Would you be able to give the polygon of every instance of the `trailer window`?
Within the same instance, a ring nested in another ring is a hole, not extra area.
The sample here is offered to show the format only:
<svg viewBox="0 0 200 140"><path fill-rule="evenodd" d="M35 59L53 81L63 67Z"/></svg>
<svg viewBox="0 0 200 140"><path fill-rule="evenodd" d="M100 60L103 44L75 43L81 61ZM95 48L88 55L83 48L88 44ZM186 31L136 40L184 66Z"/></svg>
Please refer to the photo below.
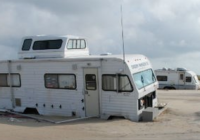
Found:
<svg viewBox="0 0 200 140"><path fill-rule="evenodd" d="M86 48L86 43L84 39L71 39L68 41L67 48L68 49L82 49Z"/></svg>
<svg viewBox="0 0 200 140"><path fill-rule="evenodd" d="M20 79L20 75L18 74L11 74L12 86L15 87L20 87L21 85ZM7 80L9 87L10 85L10 79L8 74L8 80Z"/></svg>
<svg viewBox="0 0 200 140"><path fill-rule="evenodd" d="M89 90L96 90L96 75L92 74L86 74L85 77L86 83L85 81L86 85L86 89Z"/></svg>
<svg viewBox="0 0 200 140"><path fill-rule="evenodd" d="M33 46L33 50L41 50L56 49L60 49L62 45L62 42L64 42L60 39L56 40L49 40L39 41L35 41Z"/></svg>
<svg viewBox="0 0 200 140"><path fill-rule="evenodd" d="M160 81L167 81L168 80L167 76L157 76L157 80Z"/></svg>
<svg viewBox="0 0 200 140"><path fill-rule="evenodd" d="M155 82L156 82L155 76L152 70L153 69L150 69L143 71L133 74L133 77L136 87L139 89L143 88Z"/></svg>
<svg viewBox="0 0 200 140"><path fill-rule="evenodd" d="M102 78L102 84L103 88L102 86L103 90L108 91L116 91L117 90L117 86L116 75L103 75Z"/></svg>
<svg viewBox="0 0 200 140"><path fill-rule="evenodd" d="M186 77L186 82L191 82L192 80L192 78L190 77Z"/></svg>
<svg viewBox="0 0 200 140"><path fill-rule="evenodd" d="M182 74L180 74L180 80L183 80L184 75Z"/></svg>
<svg viewBox="0 0 200 140"><path fill-rule="evenodd" d="M132 84L131 86L130 81L128 77L129 76L123 75L121 75L117 78L119 78L119 92L128 92L132 91Z"/></svg>
<svg viewBox="0 0 200 140"><path fill-rule="evenodd" d="M81 40L80 48L82 49L86 48L86 44L85 40Z"/></svg>
<svg viewBox="0 0 200 140"><path fill-rule="evenodd" d="M44 79L45 77L45 87L47 88L62 89L76 89L76 82L75 75L73 74L45 74Z"/></svg>
<svg viewBox="0 0 200 140"><path fill-rule="evenodd" d="M0 74L0 87L10 87L8 86L12 85L12 87L20 87L21 85L20 75L18 74L10 74L11 77L9 77L9 74ZM10 80L11 78L12 82L11 84Z"/></svg>
<svg viewBox="0 0 200 140"><path fill-rule="evenodd" d="M58 88L58 76L54 74L46 74L45 77L45 84L46 88Z"/></svg>
<svg viewBox="0 0 200 140"><path fill-rule="evenodd" d="M75 89L76 88L75 79L75 75L60 75L58 76L59 82L59 88L71 89Z"/></svg>
<svg viewBox="0 0 200 140"><path fill-rule="evenodd" d="M103 75L102 78L102 89L106 91L127 92L132 92L133 90L131 83L127 75Z"/></svg>
<svg viewBox="0 0 200 140"><path fill-rule="evenodd" d="M0 74L0 85L1 87L5 87L8 86L7 81L7 74Z"/></svg>
<svg viewBox="0 0 200 140"><path fill-rule="evenodd" d="M32 39L25 39L23 43L22 49L23 51L27 51L30 50L31 45L32 43Z"/></svg>

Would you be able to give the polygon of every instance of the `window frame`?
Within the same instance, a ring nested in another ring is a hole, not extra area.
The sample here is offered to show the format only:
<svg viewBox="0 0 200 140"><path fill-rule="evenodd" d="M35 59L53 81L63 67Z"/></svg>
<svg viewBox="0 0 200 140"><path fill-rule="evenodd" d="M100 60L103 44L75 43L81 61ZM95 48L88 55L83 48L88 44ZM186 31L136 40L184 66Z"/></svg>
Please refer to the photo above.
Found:
<svg viewBox="0 0 200 140"><path fill-rule="evenodd" d="M86 47L86 43L85 39L69 39L67 43L67 46L66 46L68 50L78 49L85 49ZM72 47L70 48L69 49L68 45L71 40L72 42ZM85 47L83 48L81 46L82 43L80 42L84 41L84 43ZM78 43L76 42L80 41L79 46L80 44L80 48L77 46ZM74 40L76 45L75 47L74 46Z"/></svg>
<svg viewBox="0 0 200 140"><path fill-rule="evenodd" d="M138 90L142 90L141 89L146 87L156 82L157 80L156 76L152 68L147 69L142 71L138 71L140 72L134 73L132 74L133 78L133 83L134 81L135 86ZM137 74L147 71L150 70L151 70L152 73L155 81L154 82L147 85L143 86L140 88L138 88L134 78L134 75Z"/></svg>
<svg viewBox="0 0 200 140"><path fill-rule="evenodd" d="M105 91L112 91L120 93L125 92L133 92L134 90L133 86L130 79L128 75L122 74L103 74L102 77L102 90ZM103 76L114 76L116 79L116 90L110 90L104 89L103 84ZM127 77L128 80L130 84L131 90L119 90L120 86L120 76L124 76Z"/></svg>
<svg viewBox="0 0 200 140"><path fill-rule="evenodd" d="M179 80L184 80L184 74L181 73L179 77Z"/></svg>
<svg viewBox="0 0 200 140"><path fill-rule="evenodd" d="M72 73L45 73L44 76L44 87L48 89L59 89L72 90L76 90L77 88L77 84L76 75ZM73 75L75 80L75 87L73 88L60 88L59 81L59 76L61 75L71 75L69 76ZM46 75L56 75L57 77L56 76L57 80L57 83L58 87L57 88L51 87L49 87L45 86L47 85L46 79Z"/></svg>
<svg viewBox="0 0 200 140"><path fill-rule="evenodd" d="M133 87L131 83L131 81L128 75L122 74L118 74L117 80L119 81L117 84L118 84L118 90L117 88L118 92L132 92L133 91ZM131 90L119 90L120 84L120 80L120 76L125 77L127 77L128 80L131 88Z"/></svg>
<svg viewBox="0 0 200 140"><path fill-rule="evenodd" d="M50 40L42 40L34 41L32 49L36 51L43 50L58 50L62 47L63 41L62 39L54 39ZM49 49L49 43L51 41L61 41L61 45L57 48L53 48ZM48 48L42 49L38 49L35 47L34 47L36 43L38 43L39 42L44 42L48 44L47 46Z"/></svg>
<svg viewBox="0 0 200 140"><path fill-rule="evenodd" d="M192 77L190 76L186 76L185 78L185 82L190 83L192 82ZM186 81L189 80L186 78L189 78L190 81Z"/></svg>
<svg viewBox="0 0 200 140"><path fill-rule="evenodd" d="M33 39L29 38L28 39L24 39L22 47L22 51L29 51L32 45L33 41ZM30 40L31 42L29 47L27 48L29 49L24 49L25 43L25 41L27 41Z"/></svg>
<svg viewBox="0 0 200 140"><path fill-rule="evenodd" d="M0 83L0 87L9 87L8 84L8 76L6 75L9 75L5 73L1 73L0 76L5 76L6 80L5 78L6 82L5 83L7 84L3 84L1 85Z"/></svg>
<svg viewBox="0 0 200 140"><path fill-rule="evenodd" d="M97 78L96 74L85 74L85 89L88 90L97 90ZM87 82L88 84L86 76L88 75L93 76L95 76L95 85L94 89L88 89Z"/></svg>
<svg viewBox="0 0 200 140"><path fill-rule="evenodd" d="M9 78L8 80L9 74L7 73L0 73L0 75L6 75L6 85L5 86L1 86L0 84L0 87L10 87L10 84L8 84ZM19 86L13 85L13 82L11 87L21 87L21 75L18 73L12 73L9 75L13 76L11 75L18 75L19 77Z"/></svg>
<svg viewBox="0 0 200 140"><path fill-rule="evenodd" d="M116 74L103 74L102 77L102 90L107 91L117 91L115 92L119 91L117 89L117 81ZM111 76L116 78L116 90L112 90L104 89L103 83L104 81L103 80L103 76Z"/></svg>
<svg viewBox="0 0 200 140"><path fill-rule="evenodd" d="M159 81L163 82L168 81L168 76L164 75L158 75L156 76L157 80L158 81ZM158 77L163 77L160 79L162 79L161 81ZM163 81L163 79L164 79L164 80Z"/></svg>

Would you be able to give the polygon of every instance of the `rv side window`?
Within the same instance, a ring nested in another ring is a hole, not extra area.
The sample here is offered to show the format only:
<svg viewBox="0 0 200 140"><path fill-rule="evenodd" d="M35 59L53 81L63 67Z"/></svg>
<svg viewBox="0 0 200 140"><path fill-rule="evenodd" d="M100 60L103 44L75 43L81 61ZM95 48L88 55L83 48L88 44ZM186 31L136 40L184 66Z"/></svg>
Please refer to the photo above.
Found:
<svg viewBox="0 0 200 140"><path fill-rule="evenodd" d="M73 40L73 44L72 47L73 45L72 49L77 49L77 40Z"/></svg>
<svg viewBox="0 0 200 140"><path fill-rule="evenodd" d="M7 81L7 74L0 74L0 87L4 87L8 86Z"/></svg>
<svg viewBox="0 0 200 140"><path fill-rule="evenodd" d="M81 40L77 40L77 49L81 49Z"/></svg>
<svg viewBox="0 0 200 140"><path fill-rule="evenodd" d="M180 80L183 80L184 75L182 74L180 74Z"/></svg>
<svg viewBox="0 0 200 140"><path fill-rule="evenodd" d="M30 50L31 45L32 43L32 39L25 39L23 43L22 49L23 51L27 51Z"/></svg>
<svg viewBox="0 0 200 140"><path fill-rule="evenodd" d="M18 74L11 74L12 84L13 87L20 87L21 86L20 75ZM10 86L10 79L8 74L7 79L8 77L7 81L9 86Z"/></svg>
<svg viewBox="0 0 200 140"><path fill-rule="evenodd" d="M18 74L11 74L10 77L11 75L12 84L11 84L9 74L0 74L0 87L7 87L11 85L12 85L12 87L20 87L21 85L20 75Z"/></svg>
<svg viewBox="0 0 200 140"><path fill-rule="evenodd" d="M49 40L39 41L35 41L33 46L33 50L41 50L56 49L60 49L62 45L62 42L64 42L60 39L56 40Z"/></svg>
<svg viewBox="0 0 200 140"><path fill-rule="evenodd" d="M85 40L81 40L81 49L82 49L86 48L86 44Z"/></svg>
<svg viewBox="0 0 200 140"><path fill-rule="evenodd" d="M116 91L117 90L117 86L116 88L117 84L116 75L103 75L102 78L102 86L103 90L108 91Z"/></svg>
<svg viewBox="0 0 200 140"><path fill-rule="evenodd" d="M68 49L72 49L73 47L73 40L69 40L68 43L67 47Z"/></svg>
<svg viewBox="0 0 200 140"><path fill-rule="evenodd" d="M133 89L129 79L127 75L119 75L118 80L119 78L119 92L131 92Z"/></svg>
<svg viewBox="0 0 200 140"><path fill-rule="evenodd" d="M157 76L157 80L160 81L167 81L167 76Z"/></svg>
<svg viewBox="0 0 200 140"><path fill-rule="evenodd" d="M67 48L68 49L82 49L86 48L86 44L85 40L81 39L71 39L68 41Z"/></svg>
<svg viewBox="0 0 200 140"><path fill-rule="evenodd" d="M46 74L45 77L45 87L48 88L58 88L58 76L55 74Z"/></svg>
<svg viewBox="0 0 200 140"><path fill-rule="evenodd" d="M75 75L60 75L58 76L59 82L59 88L70 89L75 89L76 88L76 84Z"/></svg>
<svg viewBox="0 0 200 140"><path fill-rule="evenodd" d="M46 88L61 89L76 89L76 79L74 74L45 74L44 79L45 77L45 86Z"/></svg>
<svg viewBox="0 0 200 140"><path fill-rule="evenodd" d="M103 75L102 78L102 89L106 91L127 92L132 92L133 90L131 83L127 75ZM117 76L118 78L118 79L116 78Z"/></svg>
<svg viewBox="0 0 200 140"><path fill-rule="evenodd" d="M191 82L191 80L192 82L191 77L186 77L186 82Z"/></svg>

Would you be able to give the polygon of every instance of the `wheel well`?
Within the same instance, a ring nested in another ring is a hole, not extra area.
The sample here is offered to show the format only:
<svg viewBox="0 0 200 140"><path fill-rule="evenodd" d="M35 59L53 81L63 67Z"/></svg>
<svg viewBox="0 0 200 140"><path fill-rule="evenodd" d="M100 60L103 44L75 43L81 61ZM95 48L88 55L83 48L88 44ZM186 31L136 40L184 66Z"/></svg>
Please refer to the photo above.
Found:
<svg viewBox="0 0 200 140"><path fill-rule="evenodd" d="M173 89L175 90L176 88L173 86L167 86L162 89L170 89L168 90Z"/></svg>
<svg viewBox="0 0 200 140"><path fill-rule="evenodd" d="M26 114L35 114L39 115L39 113L37 109L35 108L26 108L23 113Z"/></svg>

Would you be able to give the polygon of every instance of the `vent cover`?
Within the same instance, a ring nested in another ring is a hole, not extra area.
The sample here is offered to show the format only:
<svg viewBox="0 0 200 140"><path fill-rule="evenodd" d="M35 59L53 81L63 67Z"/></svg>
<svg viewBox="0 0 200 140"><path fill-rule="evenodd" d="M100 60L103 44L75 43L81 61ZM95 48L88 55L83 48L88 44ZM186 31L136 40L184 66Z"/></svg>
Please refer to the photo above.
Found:
<svg viewBox="0 0 200 140"><path fill-rule="evenodd" d="M21 107L21 99L19 98L15 98L15 102L16 106Z"/></svg>

